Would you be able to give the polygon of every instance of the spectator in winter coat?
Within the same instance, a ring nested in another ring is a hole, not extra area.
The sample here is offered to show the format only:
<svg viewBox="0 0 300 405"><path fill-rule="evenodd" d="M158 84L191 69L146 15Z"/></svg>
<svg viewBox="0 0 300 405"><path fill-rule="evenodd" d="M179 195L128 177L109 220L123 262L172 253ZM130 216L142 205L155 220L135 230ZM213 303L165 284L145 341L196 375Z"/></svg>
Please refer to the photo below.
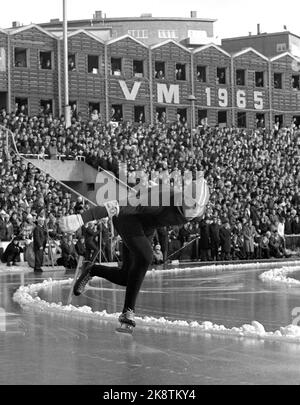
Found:
<svg viewBox="0 0 300 405"><path fill-rule="evenodd" d="M215 215L211 224L210 225L209 230L210 240L211 252L211 256L212 260L217 261L219 260L219 256L220 238L220 226L218 221L218 217Z"/></svg>
<svg viewBox="0 0 300 405"><path fill-rule="evenodd" d="M251 219L243 225L243 232L245 248L246 255L247 259L251 259L254 258L254 237L256 236L256 232L255 228L252 224L252 220Z"/></svg>
<svg viewBox="0 0 300 405"><path fill-rule="evenodd" d="M64 236L61 244L62 260L62 265L68 269L73 269L77 267L76 252L75 247L73 243L73 239L72 235L66 235L68 236Z"/></svg>
<svg viewBox="0 0 300 405"><path fill-rule="evenodd" d="M33 232L33 246L35 258L34 272L42 272L42 267L44 255L44 251L46 246L47 240L47 233L44 227L45 222L45 218L40 216L39 216L37 220L37 224Z"/></svg>
<svg viewBox="0 0 300 405"><path fill-rule="evenodd" d="M97 246L95 238L98 236L98 232L96 230L94 223L90 222L85 230L85 239L86 253L86 257L85 257L87 261L93 261L94 259L97 255L99 250L99 246Z"/></svg>
<svg viewBox="0 0 300 405"><path fill-rule="evenodd" d="M211 259L210 250L210 225L207 218L201 220L200 225L200 243L199 241L200 253L201 261L208 261Z"/></svg>
<svg viewBox="0 0 300 405"><path fill-rule="evenodd" d="M1 210L0 215L0 241L6 241L6 223L5 219L6 213L4 210Z"/></svg>
<svg viewBox="0 0 300 405"><path fill-rule="evenodd" d="M19 238L15 237L12 242L8 245L3 255L2 256L1 260L3 263L7 263L7 266L16 265L16 264L20 259L20 253L24 251L23 250L19 245Z"/></svg>
<svg viewBox="0 0 300 405"><path fill-rule="evenodd" d="M80 256L85 257L86 252L85 241L85 237L83 236L81 236L78 240L75 246L76 253Z"/></svg>
<svg viewBox="0 0 300 405"><path fill-rule="evenodd" d="M230 260L231 246L231 230L229 222L226 222L220 229L220 234L221 254L221 259L224 260Z"/></svg>
<svg viewBox="0 0 300 405"><path fill-rule="evenodd" d="M300 223L299 216L297 215L292 222L292 233L296 235L300 234Z"/></svg>
<svg viewBox="0 0 300 405"><path fill-rule="evenodd" d="M275 232L271 234L269 242L271 256L275 257L276 258L282 258L284 255L284 248L281 237L278 234L277 229Z"/></svg>
<svg viewBox="0 0 300 405"><path fill-rule="evenodd" d="M261 237L260 244L260 257L263 259L269 259L270 257L270 248L269 244L271 235L271 232L267 230L266 234Z"/></svg>

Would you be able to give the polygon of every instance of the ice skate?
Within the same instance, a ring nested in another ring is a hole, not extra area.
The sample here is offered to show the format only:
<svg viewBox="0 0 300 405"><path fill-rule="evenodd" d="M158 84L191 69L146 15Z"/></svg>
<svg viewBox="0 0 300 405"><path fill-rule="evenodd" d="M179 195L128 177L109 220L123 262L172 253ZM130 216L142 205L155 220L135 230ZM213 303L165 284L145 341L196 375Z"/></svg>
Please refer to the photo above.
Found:
<svg viewBox="0 0 300 405"><path fill-rule="evenodd" d="M122 313L119 317L120 327L116 328L116 331L121 333L132 334L135 326L136 326L136 322L134 320L135 313L131 310L127 310L127 311Z"/></svg>
<svg viewBox="0 0 300 405"><path fill-rule="evenodd" d="M82 294L83 293L88 282L92 279L91 270L93 266L93 263L89 262L84 262L83 267L82 265L82 270L81 274L75 283L73 290L73 294L76 296L78 296Z"/></svg>

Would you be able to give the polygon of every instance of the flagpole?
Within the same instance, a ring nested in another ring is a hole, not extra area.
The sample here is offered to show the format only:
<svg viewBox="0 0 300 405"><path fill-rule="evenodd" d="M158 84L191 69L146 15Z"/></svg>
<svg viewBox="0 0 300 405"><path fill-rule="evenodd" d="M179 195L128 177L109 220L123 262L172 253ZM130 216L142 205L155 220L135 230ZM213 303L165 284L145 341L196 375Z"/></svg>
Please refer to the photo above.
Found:
<svg viewBox="0 0 300 405"><path fill-rule="evenodd" d="M64 109L65 115L65 123L67 128L71 125L70 118L69 94L69 81L68 60L68 33L67 12L67 0L63 0L63 31L64 53L64 76L65 98L65 105Z"/></svg>

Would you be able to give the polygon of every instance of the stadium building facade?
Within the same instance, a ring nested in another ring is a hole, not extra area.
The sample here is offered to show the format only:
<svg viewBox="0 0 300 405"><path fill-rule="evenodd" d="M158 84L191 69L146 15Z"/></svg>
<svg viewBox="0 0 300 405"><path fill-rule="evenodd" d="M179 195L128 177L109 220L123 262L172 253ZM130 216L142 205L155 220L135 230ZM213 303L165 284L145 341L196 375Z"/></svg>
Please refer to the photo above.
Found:
<svg viewBox="0 0 300 405"><path fill-rule="evenodd" d="M105 120L144 121L153 123L157 117L164 115L168 121L175 121L180 117L195 125L206 122L211 126L217 125L247 127L262 125L268 128L273 126L276 121L283 125L290 125L294 118L300 125L300 66L299 59L288 51L273 57L267 57L251 47L232 54L214 44L208 44L193 48L185 46L171 38L151 45L129 35L104 40L94 33L86 29L70 30L68 41L70 103L86 119L91 110L98 110ZM63 41L61 36L38 25L32 25L6 30L0 30L0 106L12 111L17 107L24 105L31 116L37 114L42 107L52 111L55 116L63 113L64 96Z"/></svg>

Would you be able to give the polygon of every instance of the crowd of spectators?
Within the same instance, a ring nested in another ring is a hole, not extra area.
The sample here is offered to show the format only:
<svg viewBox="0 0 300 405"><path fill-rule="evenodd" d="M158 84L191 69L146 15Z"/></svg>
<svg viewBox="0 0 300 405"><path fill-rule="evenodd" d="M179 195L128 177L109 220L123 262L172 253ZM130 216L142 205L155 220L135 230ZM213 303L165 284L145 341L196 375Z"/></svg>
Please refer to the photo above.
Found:
<svg viewBox="0 0 300 405"><path fill-rule="evenodd" d="M188 224L180 229L166 229L155 238L154 245L158 257L168 258L218 260L282 257L287 256L286 235L300 234L300 159L300 131L294 124L287 128L268 130L264 128L252 129L209 127L199 127L193 137L193 151L191 147L191 134L187 124L179 120L175 123L157 122L153 125L122 122L118 125L104 124L98 114L93 114L90 120L84 121L79 114L73 115L70 128L65 128L64 117L59 119L45 113L32 117L19 113L8 114L3 110L0 116L0 123L13 131L19 152L26 155L32 154L53 159L70 159L84 157L87 164L109 170L118 175L119 163L126 164L134 185L136 172L141 170L159 177L166 169L170 172L203 171L211 192L210 204L205 217L201 221ZM54 224L59 216L76 212L76 201L48 176L41 175L32 165L26 166L16 155L0 165L1 174L0 183L0 241L2 230L11 235L21 228L24 233L40 210L44 208Z"/></svg>

